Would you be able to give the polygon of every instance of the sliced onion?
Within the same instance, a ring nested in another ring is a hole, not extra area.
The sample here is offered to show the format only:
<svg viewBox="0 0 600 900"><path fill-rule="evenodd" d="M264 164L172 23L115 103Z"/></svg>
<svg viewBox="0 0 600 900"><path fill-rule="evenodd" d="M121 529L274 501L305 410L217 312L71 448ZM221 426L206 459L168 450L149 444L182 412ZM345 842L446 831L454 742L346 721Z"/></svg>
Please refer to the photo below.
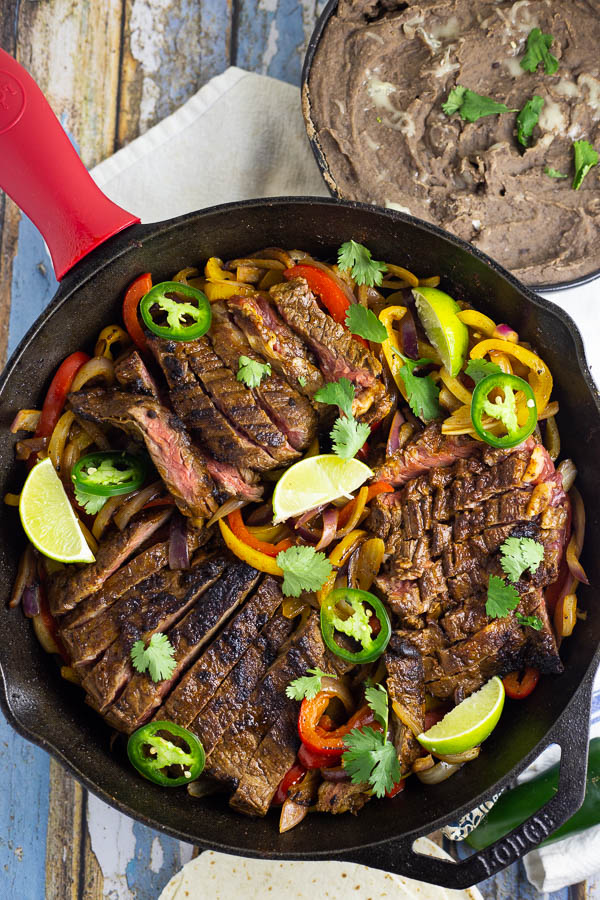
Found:
<svg viewBox="0 0 600 900"><path fill-rule="evenodd" d="M60 417L55 427L52 432L48 445L48 454L56 471L60 473L60 464L63 452L70 434L71 427L75 419L73 411L66 411Z"/></svg>
<svg viewBox="0 0 600 900"><path fill-rule="evenodd" d="M41 410L21 409L18 412L12 422L10 428L11 433L16 433L19 431L24 431L35 432L39 423L41 415Z"/></svg>
<svg viewBox="0 0 600 900"><path fill-rule="evenodd" d="M116 510L122 503L126 502L129 495L118 495L113 497L108 498L106 502L97 514L93 522L92 531L93 536L99 541L112 518Z"/></svg>
<svg viewBox="0 0 600 900"><path fill-rule="evenodd" d="M416 773L418 779L423 783L427 785L436 785L446 780L461 768L461 765L455 764L451 764L441 761L431 768Z"/></svg>
<svg viewBox="0 0 600 900"><path fill-rule="evenodd" d="M75 416L77 423L85 433L87 433L92 439L94 444L101 450L107 450L111 449L109 441L101 427L95 423L87 421L78 416Z"/></svg>
<svg viewBox="0 0 600 900"><path fill-rule="evenodd" d="M508 324L498 324L493 333L492 337L507 341L514 343L519 343L519 336Z"/></svg>
<svg viewBox="0 0 600 900"><path fill-rule="evenodd" d="M114 521L119 530L123 531L133 516L142 509L144 505L159 496L164 490L164 486L162 481L158 481L143 489L132 493L129 500L120 507L118 512L114 517Z"/></svg>
<svg viewBox="0 0 600 900"><path fill-rule="evenodd" d="M321 691L325 692L338 698L342 703L346 711L349 715L355 710L355 703L351 693L345 681L339 678L324 676L321 682Z"/></svg>
<svg viewBox="0 0 600 900"><path fill-rule="evenodd" d="M397 717L413 734L416 737L423 732L423 727L422 723L419 723L409 709L403 704L395 700L392 703L393 711Z"/></svg>
<svg viewBox="0 0 600 900"><path fill-rule="evenodd" d="M308 813L308 807L294 802L291 798L286 798L282 805L279 824L279 832L284 833L290 830L300 823L305 818Z"/></svg>
<svg viewBox="0 0 600 900"><path fill-rule="evenodd" d="M23 592L22 599L22 606L24 615L31 618L40 614L40 587L37 581L36 582L27 586Z"/></svg>
<svg viewBox="0 0 600 900"><path fill-rule="evenodd" d="M15 454L17 459L21 461L27 460L32 453L36 453L48 447L49 439L47 435L42 437L33 437L17 441L15 448Z"/></svg>
<svg viewBox="0 0 600 900"><path fill-rule="evenodd" d="M357 495L354 499L351 514L349 519L345 526L339 530L338 537L342 537L356 529L365 509L368 493L368 488L366 485L361 487Z"/></svg>
<svg viewBox="0 0 600 900"><path fill-rule="evenodd" d="M207 523L206 527L209 528L214 524L232 512L242 508L247 505L248 501L243 499L239 499L235 497L231 497L221 505Z"/></svg>
<svg viewBox="0 0 600 900"><path fill-rule="evenodd" d="M20 559L16 578L13 586L9 603L10 609L18 606L21 601L25 589L36 581L37 577L35 552L33 547L29 542L26 548Z"/></svg>
<svg viewBox="0 0 600 900"><path fill-rule="evenodd" d="M321 768L320 772L322 777L325 781L334 782L332 783L348 782L351 780L349 775L342 765L328 768Z"/></svg>
<svg viewBox="0 0 600 900"><path fill-rule="evenodd" d="M296 529L305 525L322 512L325 508L325 503L319 506L311 509L307 511L297 518L294 526Z"/></svg>
<svg viewBox="0 0 600 900"><path fill-rule="evenodd" d="M453 754L447 754L433 753L440 760L450 764L459 765L476 759L480 753L481 747L477 746L461 753Z"/></svg>
<svg viewBox="0 0 600 900"><path fill-rule="evenodd" d="M263 503L259 506L253 509L246 518L246 526L258 526L272 524L273 514L272 502L270 500Z"/></svg>
<svg viewBox="0 0 600 900"><path fill-rule="evenodd" d="M323 527L321 538L315 547L315 551L321 551L329 546L336 536L338 524L339 510L333 507L329 507L322 513Z"/></svg>
<svg viewBox="0 0 600 900"><path fill-rule="evenodd" d="M50 654L60 654L60 649L56 642L54 636L48 627L42 615L38 614L32 618L33 627L37 638L45 651Z"/></svg>
<svg viewBox="0 0 600 900"><path fill-rule="evenodd" d="M399 449L399 432L401 426L406 420L403 414L399 409L394 414L389 432L386 450L386 456L389 457Z"/></svg>
<svg viewBox="0 0 600 900"><path fill-rule="evenodd" d="M170 525L169 548L168 561L170 570L187 570L190 566L190 557L187 536L187 522L179 512L175 512L171 519Z"/></svg>
<svg viewBox="0 0 600 900"><path fill-rule="evenodd" d="M412 766L412 771L415 773L425 771L432 768L436 764L431 754L425 755L427 756L417 758L414 762Z"/></svg>
<svg viewBox="0 0 600 900"><path fill-rule="evenodd" d="M379 538L370 538L363 542L353 553L348 562L348 582L350 587L362 590L369 591L380 569L385 553L385 543Z"/></svg>
<svg viewBox="0 0 600 900"><path fill-rule="evenodd" d="M418 338L416 326L411 310L408 308L400 324L400 329L402 344L402 351L405 356L415 359L419 359Z"/></svg>
<svg viewBox="0 0 600 900"><path fill-rule="evenodd" d="M560 454L560 446L561 446L559 430L554 416L549 416L545 422L546 430L544 443L549 455L554 463Z"/></svg>
<svg viewBox="0 0 600 900"><path fill-rule="evenodd" d="M295 259L300 257L296 256L294 251L288 252L281 248L275 247L269 247L251 254L249 258L254 259L267 259L272 258L278 260L283 263L286 268L290 268L293 267Z"/></svg>
<svg viewBox="0 0 600 900"><path fill-rule="evenodd" d="M590 584L579 560L580 555L583 544L585 529L585 509L581 496L576 488L572 487L569 495L572 504L573 518L573 533L566 552L566 559L571 575L579 581L585 584Z"/></svg>
<svg viewBox="0 0 600 900"><path fill-rule="evenodd" d="M113 384L115 378L113 361L103 356L96 356L87 362L79 369L72 382L71 391L75 392L80 390L86 384L93 379L100 378L109 386Z"/></svg>
<svg viewBox="0 0 600 900"><path fill-rule="evenodd" d="M194 781L187 785L187 790L190 795L195 798L200 798L211 795L221 790L222 790L222 784L215 779L206 778L202 777Z"/></svg>
<svg viewBox="0 0 600 900"><path fill-rule="evenodd" d="M571 459L566 459L561 462L557 468L557 471L561 473L563 489L566 493L570 493L577 475L577 469L574 463Z"/></svg>
<svg viewBox="0 0 600 900"><path fill-rule="evenodd" d="M312 258L312 256L302 260L303 264L307 264L326 272L337 284L344 292L350 304L357 304L357 299L350 287L331 267Z"/></svg>

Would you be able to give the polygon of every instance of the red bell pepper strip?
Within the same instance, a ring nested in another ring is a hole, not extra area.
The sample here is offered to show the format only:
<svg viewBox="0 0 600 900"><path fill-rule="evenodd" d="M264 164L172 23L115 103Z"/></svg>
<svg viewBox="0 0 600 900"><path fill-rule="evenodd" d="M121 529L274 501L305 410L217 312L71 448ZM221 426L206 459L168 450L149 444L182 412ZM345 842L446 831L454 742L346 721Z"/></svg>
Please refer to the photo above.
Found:
<svg viewBox="0 0 600 900"><path fill-rule="evenodd" d="M368 486L367 497L364 505L369 503L372 499L382 493L391 492L395 490L393 486L386 482L378 481ZM350 519L357 499L349 501L340 511L338 518L338 528L344 527Z"/></svg>
<svg viewBox="0 0 600 900"><path fill-rule="evenodd" d="M77 351L69 356L61 363L52 380L44 401L39 422L35 433L35 437L45 437L51 435L62 413L67 396L70 391L73 380L77 372L90 358L85 352Z"/></svg>
<svg viewBox="0 0 600 900"><path fill-rule="evenodd" d="M373 710L367 705L362 707L349 719L347 723L332 731L327 731L321 728L318 723L335 693L322 690L314 699L303 699L298 720L298 732L303 744L310 751L321 756L339 758L345 750L344 739L353 728L360 728L368 725L376 730L381 730L381 725L375 721Z"/></svg>
<svg viewBox="0 0 600 900"><path fill-rule="evenodd" d="M298 751L297 758L299 763L303 765L307 769L318 769L330 767L336 764L337 760L336 758L322 754L316 753L310 750L303 742Z"/></svg>
<svg viewBox="0 0 600 900"><path fill-rule="evenodd" d="M317 295L333 319L339 324L346 328L346 315L350 302L344 291L339 286L334 279L322 270L309 264L298 264L284 271L284 277L288 280L300 277L306 280L311 291ZM361 336L353 335L355 339L368 349L368 344Z"/></svg>
<svg viewBox="0 0 600 900"><path fill-rule="evenodd" d="M271 803L272 806L281 806L288 797L288 793L290 788L301 780L305 776L307 769L302 765L297 762L295 762L286 774L280 783Z"/></svg>
<svg viewBox="0 0 600 900"><path fill-rule="evenodd" d="M530 695L537 685L540 677L540 673L538 669L531 667L527 667L524 672L513 672L503 678L503 682L506 694L510 699L523 699Z"/></svg>
<svg viewBox="0 0 600 900"><path fill-rule="evenodd" d="M152 287L152 278L150 273L146 273L141 275L131 283L126 292L123 303L123 319L127 332L138 349L144 352L148 350L146 339L138 318L138 311L139 303L143 296L149 292Z"/></svg>
<svg viewBox="0 0 600 900"><path fill-rule="evenodd" d="M228 515L228 523L231 530L238 539L247 545L256 550L274 558L282 551L287 549L292 546L292 542L288 539L283 540L276 544L262 541L253 536L251 532L247 529L242 519L241 510L238 509Z"/></svg>
<svg viewBox="0 0 600 900"><path fill-rule="evenodd" d="M402 779L393 786L391 790L386 791L386 797L393 798L399 794L403 790L405 786L405 779Z"/></svg>

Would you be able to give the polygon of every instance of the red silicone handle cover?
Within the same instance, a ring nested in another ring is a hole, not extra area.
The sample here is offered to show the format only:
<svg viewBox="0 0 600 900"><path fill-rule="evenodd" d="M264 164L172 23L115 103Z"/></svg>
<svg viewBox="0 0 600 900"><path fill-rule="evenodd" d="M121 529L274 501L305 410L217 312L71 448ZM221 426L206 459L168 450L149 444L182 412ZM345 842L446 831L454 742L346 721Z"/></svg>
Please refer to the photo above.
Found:
<svg viewBox="0 0 600 900"><path fill-rule="evenodd" d="M94 183L38 86L24 68L0 48L0 185L33 222L42 234L50 251L56 276L59 280L83 257L108 238L140 220L109 200Z"/></svg>

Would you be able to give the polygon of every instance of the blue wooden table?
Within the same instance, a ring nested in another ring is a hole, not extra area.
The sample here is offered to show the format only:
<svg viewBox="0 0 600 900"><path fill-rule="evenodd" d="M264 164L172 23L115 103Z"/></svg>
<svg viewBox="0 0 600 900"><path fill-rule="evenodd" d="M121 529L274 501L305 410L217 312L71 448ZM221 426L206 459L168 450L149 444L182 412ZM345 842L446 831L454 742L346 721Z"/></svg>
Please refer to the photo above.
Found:
<svg viewBox="0 0 600 900"><path fill-rule="evenodd" d="M88 167L95 165L177 108L211 78L232 64L298 84L304 50L320 9L320 0L95 0L0 0L0 46L17 57L39 82ZM171 876L198 851L153 831L120 814L86 792L45 753L17 736L0 716L0 766L2 794L0 805L0 897L9 900L95 900L99 898L154 900ZM52 296L56 288L41 238L26 218L2 194L0 204L0 363L4 360ZM538 895L526 880L521 863L479 886L486 897L534 899ZM551 900L600 899L600 882L551 894Z"/></svg>

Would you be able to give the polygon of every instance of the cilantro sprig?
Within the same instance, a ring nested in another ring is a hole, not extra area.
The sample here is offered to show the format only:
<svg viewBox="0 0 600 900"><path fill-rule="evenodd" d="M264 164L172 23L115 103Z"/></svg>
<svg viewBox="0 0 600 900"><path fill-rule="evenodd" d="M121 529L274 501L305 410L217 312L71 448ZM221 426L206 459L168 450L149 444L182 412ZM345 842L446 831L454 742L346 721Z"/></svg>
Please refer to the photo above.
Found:
<svg viewBox="0 0 600 900"><path fill-rule="evenodd" d="M96 515L103 507L109 498L108 496L105 496L90 494L82 490L76 485L74 487L75 498L78 504L90 515Z"/></svg>
<svg viewBox="0 0 600 900"><path fill-rule="evenodd" d="M387 269L386 264L372 259L371 253L366 246L352 240L342 244L338 252L338 267L344 271L349 271L356 284L370 286L381 285L383 276Z"/></svg>
<svg viewBox="0 0 600 900"><path fill-rule="evenodd" d="M271 375L271 366L267 363L261 363L243 355L239 357L238 364L237 380L243 383L249 388L255 388L259 386L262 379L267 376Z"/></svg>
<svg viewBox="0 0 600 900"><path fill-rule="evenodd" d="M276 558L277 565L282 569L284 578L282 587L283 595L297 597L304 591L316 591L321 588L331 573L333 567L323 552L316 552L312 546L295 546L280 552Z"/></svg>
<svg viewBox="0 0 600 900"><path fill-rule="evenodd" d="M392 345L393 352L402 360L403 364L400 368L399 372L405 387L408 402L412 412L426 422L441 416L441 410L439 402L440 388L429 375L419 377L414 374L414 370L421 366L429 364L431 360L424 358L414 360L405 356Z"/></svg>
<svg viewBox="0 0 600 900"><path fill-rule="evenodd" d="M476 384L484 378L492 374L501 374L502 370L500 366L490 361L483 359L475 358L468 361L465 372Z"/></svg>
<svg viewBox="0 0 600 900"><path fill-rule="evenodd" d="M371 685L366 688L365 697L377 720L382 727L382 732L368 726L354 729L344 739L345 752L342 756L342 764L354 784L369 784L376 797L382 797L393 788L401 778L401 771L395 747L387 738L388 722L388 697L386 689L380 685Z"/></svg>
<svg viewBox="0 0 600 900"><path fill-rule="evenodd" d="M516 608L520 600L520 595L514 586L507 584L503 578L490 574L488 586L486 606L486 613L491 618L504 618L510 612Z"/></svg>
<svg viewBox="0 0 600 900"><path fill-rule="evenodd" d="M359 423L354 417L352 410L352 404L355 394L355 387L347 378L343 377L336 382L330 382L318 390L313 399L326 404L338 406L342 414L335 422L330 434L335 454L344 459L353 458L362 447L370 434L370 427L365 423Z"/></svg>
<svg viewBox="0 0 600 900"><path fill-rule="evenodd" d="M288 698L293 700L314 699L322 688L322 677L329 677L335 678L335 675L329 675L318 668L310 668L306 671L310 674L298 678L292 681L286 688L286 694Z"/></svg>
<svg viewBox="0 0 600 900"><path fill-rule="evenodd" d="M464 121L472 123L483 117L510 112L517 112L517 109L510 109L503 103L499 103L492 98L481 95L461 85L456 85L450 92L447 99L442 105L442 110L449 116L458 113Z"/></svg>
<svg viewBox="0 0 600 900"><path fill-rule="evenodd" d="M598 153L588 141L582 140L573 141L575 173L572 185L573 189L579 190L584 179L591 169L598 164L599 158Z"/></svg>
<svg viewBox="0 0 600 900"><path fill-rule="evenodd" d="M500 547L501 556L500 563L510 582L517 583L525 571L534 574L543 560L545 551L543 544L531 538L508 537Z"/></svg>
<svg viewBox="0 0 600 900"><path fill-rule="evenodd" d="M132 646L130 654L133 665L137 672L142 673L148 671L153 681L157 682L168 679L172 676L176 666L176 662L174 658L174 649L165 633L158 632L153 634L147 647L143 640L138 640Z"/></svg>
<svg viewBox="0 0 600 900"><path fill-rule="evenodd" d="M559 171L554 168L549 166L545 166L543 172L548 176L555 179L564 179L568 178L568 175Z"/></svg>
<svg viewBox="0 0 600 900"><path fill-rule="evenodd" d="M352 334L361 336L367 340L382 344L388 337L387 330L383 324L373 312L360 304L349 305L346 315L345 323L348 329Z"/></svg>
<svg viewBox="0 0 600 900"><path fill-rule="evenodd" d="M537 616L525 616L519 613L515 613L515 617L518 623L523 626L528 626L534 629L540 631L543 627L543 623L541 618Z"/></svg>
<svg viewBox="0 0 600 900"><path fill-rule="evenodd" d="M559 64L558 59L549 52L551 46L554 40L552 34L544 34L538 26L532 29L527 38L527 42L526 51L520 63L521 68L531 73L535 73L539 65L543 64L545 73L549 75L553 74L558 70Z"/></svg>
<svg viewBox="0 0 600 900"><path fill-rule="evenodd" d="M517 128L517 139L524 147L528 147L535 126L538 122L541 111L544 104L544 99L538 95L534 95L531 99L527 101L519 113L516 120Z"/></svg>

